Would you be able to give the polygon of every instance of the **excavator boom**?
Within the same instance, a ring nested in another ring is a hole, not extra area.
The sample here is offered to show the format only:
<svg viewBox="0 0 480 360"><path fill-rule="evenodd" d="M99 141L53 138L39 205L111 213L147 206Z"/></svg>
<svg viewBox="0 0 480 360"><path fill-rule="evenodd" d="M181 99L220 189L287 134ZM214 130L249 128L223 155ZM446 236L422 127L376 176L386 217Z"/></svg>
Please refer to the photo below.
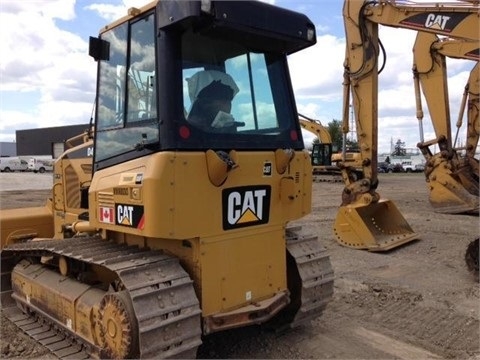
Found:
<svg viewBox="0 0 480 360"><path fill-rule="evenodd" d="M389 0L370 1L364 2L348 0L347 2L351 5L355 3L356 8L359 4L363 9L363 17L367 21L387 26L426 32L458 38L467 39L474 39L478 38L478 32L480 28L480 19L478 15L479 7L479 2L432 2L428 3L424 2ZM349 14L354 14L350 10Z"/></svg>

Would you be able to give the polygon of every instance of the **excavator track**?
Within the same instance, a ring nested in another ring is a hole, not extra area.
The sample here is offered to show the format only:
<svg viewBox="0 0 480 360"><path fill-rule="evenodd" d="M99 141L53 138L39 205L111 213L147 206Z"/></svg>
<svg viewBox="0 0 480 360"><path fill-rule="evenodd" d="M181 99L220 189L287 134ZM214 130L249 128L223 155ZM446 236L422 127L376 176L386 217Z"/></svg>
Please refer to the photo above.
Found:
<svg viewBox="0 0 480 360"><path fill-rule="evenodd" d="M38 259L48 257L63 257L78 264L99 266L115 274L117 291L107 291L100 305L100 319L95 320L106 323L104 332L109 331L108 324L113 322L120 327L120 335L109 341L104 335L101 342L108 346L90 343L70 329L71 325L63 323L37 306L33 302L18 295L2 281L2 299L10 294L18 306L3 308L5 315L14 323L60 358L68 357L79 358L119 358L123 353L115 353L117 347L135 345L136 353L128 353L134 358L195 358L197 349L201 342L201 311L193 287L193 283L176 258L157 251L119 244L96 237L82 237L62 240L44 240L13 244L5 247L2 251L2 280L11 277L12 271L20 271L22 264L18 259ZM30 272L43 273L47 271L46 266L39 263L29 263ZM132 312L136 320L127 324ZM4 264L12 264L10 268ZM57 273L58 277L66 277Z"/></svg>

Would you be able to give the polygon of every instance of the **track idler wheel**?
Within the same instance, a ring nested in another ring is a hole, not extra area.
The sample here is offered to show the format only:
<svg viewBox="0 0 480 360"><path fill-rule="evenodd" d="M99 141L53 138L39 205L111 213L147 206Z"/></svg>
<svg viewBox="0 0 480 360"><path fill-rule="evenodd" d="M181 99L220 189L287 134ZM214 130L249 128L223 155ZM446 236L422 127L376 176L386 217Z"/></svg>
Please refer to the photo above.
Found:
<svg viewBox="0 0 480 360"><path fill-rule="evenodd" d="M116 293L106 294L101 301L99 315L100 339L100 343L105 352L103 355L106 357L115 359L138 358L138 327L137 322L131 301L126 291Z"/></svg>

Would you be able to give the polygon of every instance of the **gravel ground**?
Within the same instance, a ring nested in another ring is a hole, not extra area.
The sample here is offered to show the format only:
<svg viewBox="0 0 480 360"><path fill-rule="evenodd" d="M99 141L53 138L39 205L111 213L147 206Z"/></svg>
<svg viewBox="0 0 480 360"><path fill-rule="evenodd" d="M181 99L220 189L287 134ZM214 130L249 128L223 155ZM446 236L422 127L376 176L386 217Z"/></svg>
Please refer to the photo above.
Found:
<svg viewBox="0 0 480 360"><path fill-rule="evenodd" d="M53 182L53 173L49 172L43 173L44 174L29 172L23 172L21 173L17 172L15 173L0 173L0 191L9 191L16 190L14 191L27 190L40 190L51 189Z"/></svg>

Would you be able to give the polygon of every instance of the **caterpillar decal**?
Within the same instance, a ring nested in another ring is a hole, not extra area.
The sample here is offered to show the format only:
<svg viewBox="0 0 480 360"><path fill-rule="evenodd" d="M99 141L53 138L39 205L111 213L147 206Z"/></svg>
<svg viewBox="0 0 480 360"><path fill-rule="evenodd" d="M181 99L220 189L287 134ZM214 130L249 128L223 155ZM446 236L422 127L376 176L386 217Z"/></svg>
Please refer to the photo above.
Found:
<svg viewBox="0 0 480 360"><path fill-rule="evenodd" d="M414 26L419 29L435 29L439 31L439 32L450 33L454 30L457 25L463 21L468 14L451 12L452 13L435 13L423 13L414 15L400 22L402 24L409 26Z"/></svg>
<svg viewBox="0 0 480 360"><path fill-rule="evenodd" d="M115 221L117 225L121 225L141 229L143 229L144 221L144 208L145 207L141 206L122 204L115 204L116 213L116 217Z"/></svg>
<svg viewBox="0 0 480 360"><path fill-rule="evenodd" d="M226 230L268 223L270 210L270 206L271 186L250 186L231 188L223 190L222 195L223 221L223 229Z"/></svg>

